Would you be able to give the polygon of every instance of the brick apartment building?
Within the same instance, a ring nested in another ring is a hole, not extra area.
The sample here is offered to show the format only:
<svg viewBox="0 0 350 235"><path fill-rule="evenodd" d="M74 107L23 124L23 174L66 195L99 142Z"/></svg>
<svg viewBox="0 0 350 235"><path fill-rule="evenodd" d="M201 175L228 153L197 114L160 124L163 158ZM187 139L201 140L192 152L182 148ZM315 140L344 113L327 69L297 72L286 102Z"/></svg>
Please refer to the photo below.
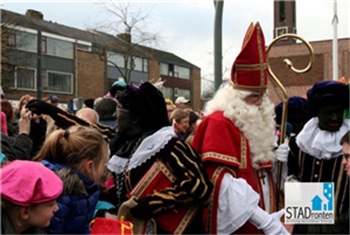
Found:
<svg viewBox="0 0 350 235"><path fill-rule="evenodd" d="M173 100L178 96L184 96L192 101L192 107L198 111L200 107L200 68L169 52L162 51L132 43L130 34L122 34L115 36L97 31L82 30L44 20L43 14L34 10L28 10L24 15L1 9L1 16L1 42L2 46L1 53L1 83L7 99L15 102L23 95L27 94L37 96L40 85L37 81L41 81L41 98L46 97L51 94L58 95L60 102L67 105L72 103L73 98L96 98L104 95L112 85L122 74L118 68L124 71L125 50L132 48L131 56L134 68L131 72L130 83L138 85L145 81L156 80L161 77L165 82L162 89L164 96Z"/></svg>

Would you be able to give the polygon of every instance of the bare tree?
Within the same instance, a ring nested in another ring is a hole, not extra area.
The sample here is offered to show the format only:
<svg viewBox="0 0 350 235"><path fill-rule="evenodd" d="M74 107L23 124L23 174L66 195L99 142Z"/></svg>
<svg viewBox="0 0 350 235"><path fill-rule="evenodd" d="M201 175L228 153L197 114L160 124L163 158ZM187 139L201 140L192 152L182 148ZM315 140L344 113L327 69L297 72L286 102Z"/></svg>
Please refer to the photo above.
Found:
<svg viewBox="0 0 350 235"><path fill-rule="evenodd" d="M215 92L215 87L214 74L211 72L208 73L203 75L201 79L201 85L202 83L201 91L202 89L201 98L203 102L207 102L209 100L214 96ZM231 67L228 66L223 63L222 66L222 83L226 83L230 78ZM226 48L223 54L223 57L227 55L229 52L230 47ZM209 62L207 66L210 67L214 67L213 62ZM213 57L213 53L212 51L208 51L209 57Z"/></svg>
<svg viewBox="0 0 350 235"><path fill-rule="evenodd" d="M115 40L111 40L109 44L103 48L102 54L104 55L101 58L114 66L120 73L128 84L130 81L130 73L134 70L135 66L134 60L136 56L145 56L152 57L152 56L145 46L153 46L158 43L159 34L146 32L145 29L151 12L143 11L141 9L135 10L129 2L121 1L104 3L103 2L102 6L107 18L96 27L99 31L103 30L112 33L116 35ZM123 67L111 60L112 59L105 55L107 50L113 51L123 55Z"/></svg>
<svg viewBox="0 0 350 235"><path fill-rule="evenodd" d="M202 78L202 90L201 99L205 102L211 99L213 96L215 92L214 81L212 80L207 79L203 77Z"/></svg>

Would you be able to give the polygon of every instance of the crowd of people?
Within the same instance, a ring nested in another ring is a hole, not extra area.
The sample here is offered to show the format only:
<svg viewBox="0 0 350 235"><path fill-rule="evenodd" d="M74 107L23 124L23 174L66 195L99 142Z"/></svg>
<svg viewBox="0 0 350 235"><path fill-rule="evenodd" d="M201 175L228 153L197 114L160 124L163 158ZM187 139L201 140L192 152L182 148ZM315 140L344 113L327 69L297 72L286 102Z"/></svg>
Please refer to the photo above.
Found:
<svg viewBox="0 0 350 235"><path fill-rule="evenodd" d="M134 234L321 234L329 233L349 234L350 120L345 114L349 106L349 86L336 81L320 81L311 86L305 97L291 96L288 100L288 111L285 141L281 141L282 103L274 106L267 94L268 76L266 66L266 51L263 31L258 23L250 25L244 38L241 51L233 63L230 81L223 84L199 112L191 109L191 100L181 96L174 101L164 97L158 87L147 81L138 86L130 85L121 80L116 81L105 96L94 99L86 99L82 108L74 114L58 107L58 97L53 95L41 100L25 94L15 108L2 95L1 102L1 162L0 175L1 213L1 234L90 234L97 218L131 221ZM282 186L284 182L333 182L335 199L335 223L331 225L285 224L283 220L284 211L277 201L283 201L283 187L276 188L278 163L282 164Z"/></svg>

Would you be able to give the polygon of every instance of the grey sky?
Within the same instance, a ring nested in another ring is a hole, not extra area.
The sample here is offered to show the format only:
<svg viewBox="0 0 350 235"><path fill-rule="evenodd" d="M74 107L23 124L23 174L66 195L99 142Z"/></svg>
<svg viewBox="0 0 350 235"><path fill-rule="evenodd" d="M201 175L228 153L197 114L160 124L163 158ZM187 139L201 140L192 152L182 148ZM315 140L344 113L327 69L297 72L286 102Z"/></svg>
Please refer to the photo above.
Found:
<svg viewBox="0 0 350 235"><path fill-rule="evenodd" d="M212 0L203 0L145 1L140 0L132 2L132 7L147 12L151 12L149 27L145 31L160 33L162 39L157 47L161 50L169 51L200 67L205 78L212 79L213 69L213 39L214 5ZM223 18L223 57L224 77L229 78L229 70L240 49L245 32L250 23L259 21L265 35L265 40L268 45L272 41L273 31L273 0L225 0ZM1 0L1 7L8 10L23 14L29 9L37 10L43 13L45 20L50 20L57 23L81 29L95 28L105 15L105 10L93 1L80 0L58 1L31 1ZM297 16L297 34L309 41L331 40L333 36L333 29L332 24L334 0L296 0ZM339 21L338 28L338 38L349 37L349 5L348 0L337 0ZM100 1L107 3L112 1Z"/></svg>

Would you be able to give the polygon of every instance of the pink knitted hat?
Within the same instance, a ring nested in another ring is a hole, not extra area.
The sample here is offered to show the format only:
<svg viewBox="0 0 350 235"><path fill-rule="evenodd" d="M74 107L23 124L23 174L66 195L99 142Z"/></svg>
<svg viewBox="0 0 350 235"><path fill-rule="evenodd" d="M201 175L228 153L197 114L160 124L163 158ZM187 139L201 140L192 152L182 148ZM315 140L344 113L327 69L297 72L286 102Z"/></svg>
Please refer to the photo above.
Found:
<svg viewBox="0 0 350 235"><path fill-rule="evenodd" d="M2 198L20 206L29 206L34 204L38 204L54 200L59 197L63 190L63 181L52 171L39 162L20 160L16 160L4 166L0 170L0 193Z"/></svg>

